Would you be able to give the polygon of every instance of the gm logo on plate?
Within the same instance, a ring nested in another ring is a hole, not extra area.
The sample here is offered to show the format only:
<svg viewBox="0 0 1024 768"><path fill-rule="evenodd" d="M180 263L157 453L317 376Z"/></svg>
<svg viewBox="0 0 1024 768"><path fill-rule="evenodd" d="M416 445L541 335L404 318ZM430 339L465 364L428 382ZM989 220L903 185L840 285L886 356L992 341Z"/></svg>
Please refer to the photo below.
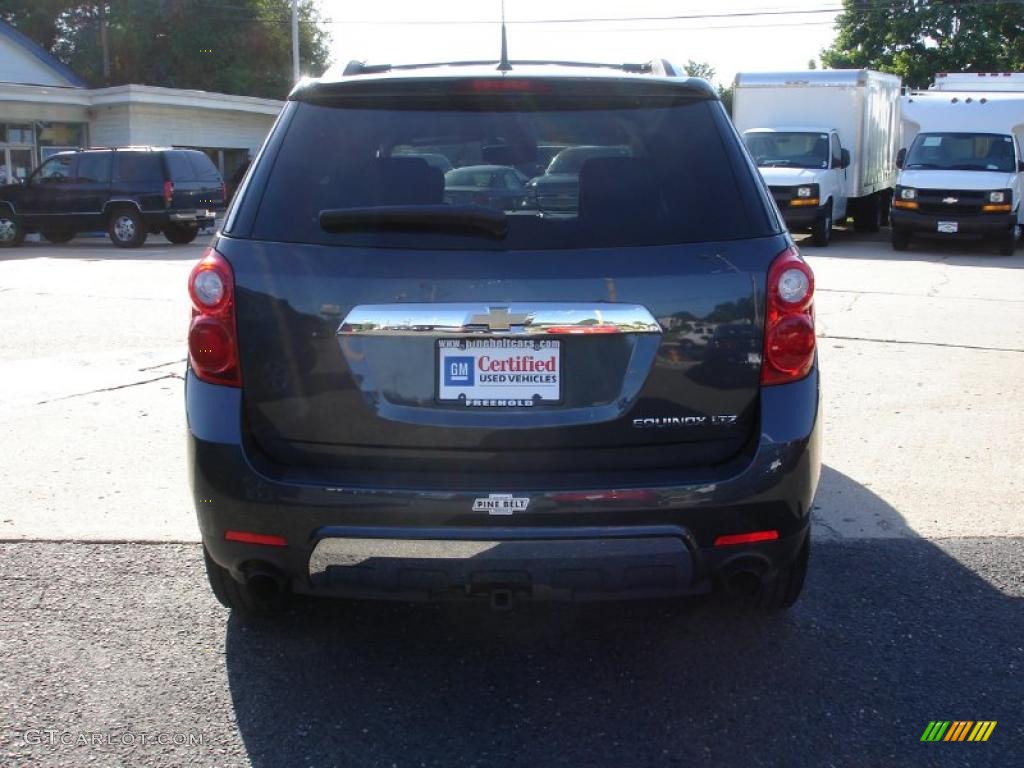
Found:
<svg viewBox="0 0 1024 768"><path fill-rule="evenodd" d="M444 365L444 384L447 386L474 386L474 358L469 356L453 356L445 358Z"/></svg>

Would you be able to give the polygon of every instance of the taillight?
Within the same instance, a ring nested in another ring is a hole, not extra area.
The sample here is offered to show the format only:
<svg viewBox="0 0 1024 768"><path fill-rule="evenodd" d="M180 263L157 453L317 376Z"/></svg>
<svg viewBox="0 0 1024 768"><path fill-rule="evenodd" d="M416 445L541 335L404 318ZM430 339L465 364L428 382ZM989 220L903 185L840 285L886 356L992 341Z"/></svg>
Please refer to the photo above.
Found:
<svg viewBox="0 0 1024 768"><path fill-rule="evenodd" d="M188 339L190 366L197 377L206 382L231 386L241 386L234 302L234 282L231 267L221 254L212 248L207 248L203 257L193 269L187 282L193 307Z"/></svg>
<svg viewBox="0 0 1024 768"><path fill-rule="evenodd" d="M220 186L221 192L222 202L227 202L226 184L222 181Z"/></svg>
<svg viewBox="0 0 1024 768"><path fill-rule="evenodd" d="M768 385L786 383L798 380L806 376L813 364L816 344L815 339L813 303L814 281L813 273L795 247L790 247L776 258L770 266L768 275L763 359L761 371L761 384Z"/></svg>
<svg viewBox="0 0 1024 768"><path fill-rule="evenodd" d="M173 200L174 186L173 181L164 181L163 188L163 196L166 206L170 206Z"/></svg>

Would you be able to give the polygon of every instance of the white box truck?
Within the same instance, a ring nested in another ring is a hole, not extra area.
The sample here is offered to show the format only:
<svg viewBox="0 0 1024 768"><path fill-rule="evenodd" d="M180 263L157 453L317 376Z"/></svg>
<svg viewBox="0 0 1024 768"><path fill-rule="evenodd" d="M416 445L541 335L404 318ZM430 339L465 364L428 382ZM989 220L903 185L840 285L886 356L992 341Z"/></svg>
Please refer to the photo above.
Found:
<svg viewBox="0 0 1024 768"><path fill-rule="evenodd" d="M994 240L999 253L1012 256L1020 240L1024 218L1024 75L960 73L937 76L935 85L929 91L904 95L902 109L902 140L896 163L900 168L891 212L892 244L897 251L908 248L913 237L925 235L947 238L980 237ZM971 85L975 91L951 90Z"/></svg>
<svg viewBox="0 0 1024 768"><path fill-rule="evenodd" d="M1024 94L1024 73L1006 73L972 72L968 73L939 73L935 75L935 79L929 91L979 92L990 93L1006 92Z"/></svg>
<svg viewBox="0 0 1024 768"><path fill-rule="evenodd" d="M830 241L833 224L852 216L857 231L876 232L884 221L895 182L895 162L899 138L901 80L896 76L868 70L811 70L805 71L737 74L734 84L733 120L791 230L811 230L813 245L826 246Z"/></svg>

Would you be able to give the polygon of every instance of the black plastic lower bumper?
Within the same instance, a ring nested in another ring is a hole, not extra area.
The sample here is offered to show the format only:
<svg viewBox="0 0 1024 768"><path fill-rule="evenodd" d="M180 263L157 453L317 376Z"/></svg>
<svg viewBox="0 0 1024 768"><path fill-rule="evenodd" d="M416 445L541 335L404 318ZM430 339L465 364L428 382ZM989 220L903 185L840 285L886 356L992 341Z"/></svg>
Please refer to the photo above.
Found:
<svg viewBox="0 0 1024 768"><path fill-rule="evenodd" d="M945 216L926 214L894 208L891 213L891 226L895 229L920 234L934 234L939 236L954 237L961 235L987 236L992 237L1007 235L1016 222L1016 214L982 214L971 216ZM952 233L939 231L940 223L956 222L958 232Z"/></svg>
<svg viewBox="0 0 1024 768"><path fill-rule="evenodd" d="M805 380L762 390L760 435L753 453L712 479L682 469L673 483L643 489L644 494L601 493L601 473L596 473L584 499L545 489L516 492L529 497L529 510L499 519L473 510L478 491L454 489L445 493L407 488L339 487L335 484L290 481L268 475L253 464L243 439L241 390L202 383L189 372L186 385L190 474L203 542L213 561L239 578L253 563L284 574L294 592L387 598L448 598L495 590L526 592L533 598L582 599L637 597L707 592L714 579L739 563L765 575L792 562L805 538L820 470L820 431L818 419L818 376L816 367ZM716 548L716 537L765 530L778 531L778 540ZM284 547L225 540L227 530L281 536L288 542Z"/></svg>

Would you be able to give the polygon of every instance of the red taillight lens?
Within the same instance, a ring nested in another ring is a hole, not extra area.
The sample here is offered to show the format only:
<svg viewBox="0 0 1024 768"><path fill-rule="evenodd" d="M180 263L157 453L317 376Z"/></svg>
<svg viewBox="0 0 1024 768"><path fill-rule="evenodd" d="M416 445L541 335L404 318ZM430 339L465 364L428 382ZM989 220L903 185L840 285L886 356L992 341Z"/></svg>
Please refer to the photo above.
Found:
<svg viewBox="0 0 1024 768"><path fill-rule="evenodd" d="M814 278L812 272L795 247L790 247L773 260L768 275L764 346L761 373L761 384L766 385L786 383L805 377L813 364L816 347L813 306Z"/></svg>
<svg viewBox="0 0 1024 768"><path fill-rule="evenodd" d="M261 534L245 531L226 530L224 540L253 544L257 544L269 546L287 547L287 538L278 535L266 534Z"/></svg>
<svg viewBox="0 0 1024 768"><path fill-rule="evenodd" d="M231 332L221 318L206 316L198 316L193 319L189 333L189 349L195 366L210 375L221 375L235 363L237 356Z"/></svg>
<svg viewBox="0 0 1024 768"><path fill-rule="evenodd" d="M718 536L715 540L714 546L718 547L731 546L741 544L754 543L779 540L779 534L777 530L766 530L748 533Z"/></svg>
<svg viewBox="0 0 1024 768"><path fill-rule="evenodd" d="M231 267L221 254L208 247L203 257L191 272L188 284L193 310L188 339L190 367L199 379L212 383L233 386L241 386L233 292L234 282Z"/></svg>
<svg viewBox="0 0 1024 768"><path fill-rule="evenodd" d="M170 206L173 200L174 184L172 181L165 181L163 185L163 197L166 205Z"/></svg>

